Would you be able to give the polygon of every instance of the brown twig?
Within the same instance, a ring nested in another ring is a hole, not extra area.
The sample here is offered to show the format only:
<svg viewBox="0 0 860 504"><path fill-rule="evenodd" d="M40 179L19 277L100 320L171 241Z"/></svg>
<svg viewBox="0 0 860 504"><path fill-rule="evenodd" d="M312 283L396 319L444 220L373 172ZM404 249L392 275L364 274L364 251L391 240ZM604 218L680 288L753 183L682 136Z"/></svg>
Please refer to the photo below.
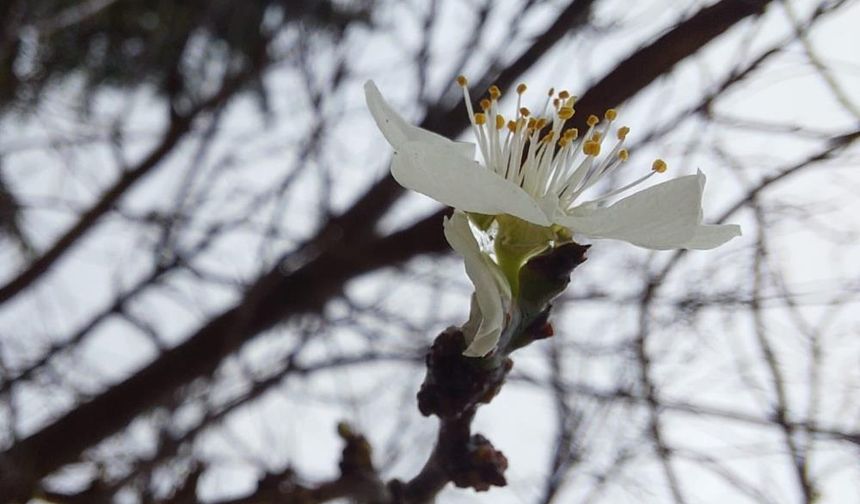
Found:
<svg viewBox="0 0 860 504"><path fill-rule="evenodd" d="M437 338L427 356L427 374L418 396L418 408L425 416L434 415L439 417L440 423L436 444L431 455L418 475L406 483L395 481L391 485L396 504L422 504L432 502L437 494L451 481L459 487L481 491L506 484L504 473L508 461L484 436L471 434L471 423L479 406L491 401L499 391L513 363L507 358L502 366L490 368L483 367L480 360L464 357L461 352L467 347L462 330L450 327Z"/></svg>

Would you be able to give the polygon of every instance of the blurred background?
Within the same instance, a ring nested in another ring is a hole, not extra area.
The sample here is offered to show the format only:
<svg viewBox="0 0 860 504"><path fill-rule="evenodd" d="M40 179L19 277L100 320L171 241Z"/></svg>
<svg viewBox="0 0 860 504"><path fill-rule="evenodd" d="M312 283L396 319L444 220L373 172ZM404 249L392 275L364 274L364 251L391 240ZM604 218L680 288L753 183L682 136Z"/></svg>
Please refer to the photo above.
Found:
<svg viewBox="0 0 860 504"><path fill-rule="evenodd" d="M621 242L596 241L553 311L555 335L514 354L515 367L500 395L473 422L508 457L507 486L482 493L449 487L438 498L441 503L847 503L860 501L860 220L857 137L860 133L860 7L856 1L770 0L353 0L4 0L0 13L0 502L109 503L281 503L296 486L312 488L338 477L341 442L335 427L343 419L367 437L381 478L414 478L433 448L438 422L419 415L414 398L424 374L424 352L437 333L466 319L471 291L461 260L449 253L441 232L442 207L400 187L387 176L391 151L365 109L362 84L370 78L407 119L454 138L468 125L454 77L465 73L477 98L492 82L507 90L526 82L526 105L539 109L550 86L578 95L577 119L616 106L630 133L631 159L610 184L634 180L661 156L674 176L706 172L705 221L742 224L744 235L713 251L651 252Z"/></svg>

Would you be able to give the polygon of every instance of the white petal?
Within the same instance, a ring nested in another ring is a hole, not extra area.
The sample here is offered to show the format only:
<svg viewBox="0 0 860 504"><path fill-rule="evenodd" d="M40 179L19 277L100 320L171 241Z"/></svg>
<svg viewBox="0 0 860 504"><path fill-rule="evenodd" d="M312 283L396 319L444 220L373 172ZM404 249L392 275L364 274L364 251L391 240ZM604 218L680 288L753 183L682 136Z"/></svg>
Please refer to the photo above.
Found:
<svg viewBox="0 0 860 504"><path fill-rule="evenodd" d="M733 238L742 235L740 226L732 224L733 225L700 225L695 229L695 233L692 239L687 242L683 248L704 250L718 247Z"/></svg>
<svg viewBox="0 0 860 504"><path fill-rule="evenodd" d="M499 341L502 328L498 329L500 331L487 334L482 336L481 333L476 334L471 342L463 353L464 356L469 357L475 357L479 358L485 356L495 349Z"/></svg>
<svg viewBox="0 0 860 504"><path fill-rule="evenodd" d="M480 249L464 213L456 211L450 219L446 218L443 223L444 235L454 250L463 257L466 271L475 288L475 298L482 317L480 324L463 355L480 357L492 350L498 342L506 320L506 305L510 303L511 295L510 288L500 270Z"/></svg>
<svg viewBox="0 0 860 504"><path fill-rule="evenodd" d="M550 225L550 221L537 203L521 188L482 166L474 160L475 144L455 142L434 133L409 124L387 103L373 82L369 81L364 85L368 107L381 131L396 151L391 170L394 177L403 186L426 195L449 206L468 211L489 214L510 214L540 225Z"/></svg>
<svg viewBox="0 0 860 504"><path fill-rule="evenodd" d="M649 249L666 249L685 248L687 244L693 242L701 223L701 201L705 177L700 171L697 175L684 176L648 188L625 198L606 208L575 207L570 215L556 219L558 223L568 227L573 231L594 238L606 238L623 240Z"/></svg>
<svg viewBox="0 0 860 504"><path fill-rule="evenodd" d="M397 150L407 142L414 141L427 143L457 150L459 154L473 160L475 152L475 145L470 143L455 142L435 133L408 123L393 109L383 97L373 81L367 81L364 86L367 105L378 127L390 144Z"/></svg>
<svg viewBox="0 0 860 504"><path fill-rule="evenodd" d="M549 216L551 221L553 216L557 215L561 212L559 196L553 192L549 192L538 200L538 204L546 216Z"/></svg>
<svg viewBox="0 0 860 504"><path fill-rule="evenodd" d="M457 149L451 149L441 145L433 145L423 142L405 142L395 153L391 168L392 175L402 186L426 195L440 202L461 210L493 215L509 214L539 225L548 226L551 222L536 200L520 187L484 167L472 158L462 156Z"/></svg>

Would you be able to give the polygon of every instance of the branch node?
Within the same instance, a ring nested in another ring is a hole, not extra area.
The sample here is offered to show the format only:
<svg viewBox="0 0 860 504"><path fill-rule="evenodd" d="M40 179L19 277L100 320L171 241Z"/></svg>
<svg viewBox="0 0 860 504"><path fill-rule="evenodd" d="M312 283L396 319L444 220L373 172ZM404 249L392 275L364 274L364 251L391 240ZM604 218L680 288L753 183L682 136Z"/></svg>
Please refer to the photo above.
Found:
<svg viewBox="0 0 860 504"><path fill-rule="evenodd" d="M461 329L452 327L442 332L435 340L426 357L427 373L417 396L419 410L425 416L435 415L441 418L455 418L473 409L480 403L488 403L497 395L504 381L505 376L513 366L511 359L505 359L502 365L494 368L482 366L483 360L465 357L461 354L466 347L465 338Z"/></svg>
<svg viewBox="0 0 860 504"><path fill-rule="evenodd" d="M508 460L502 452L496 449L488 439L480 434L474 434L470 439L461 457L455 457L451 462L450 473L452 477L452 482L459 488L472 488L477 491L487 491L492 486L506 486L506 481L504 473L508 466Z"/></svg>

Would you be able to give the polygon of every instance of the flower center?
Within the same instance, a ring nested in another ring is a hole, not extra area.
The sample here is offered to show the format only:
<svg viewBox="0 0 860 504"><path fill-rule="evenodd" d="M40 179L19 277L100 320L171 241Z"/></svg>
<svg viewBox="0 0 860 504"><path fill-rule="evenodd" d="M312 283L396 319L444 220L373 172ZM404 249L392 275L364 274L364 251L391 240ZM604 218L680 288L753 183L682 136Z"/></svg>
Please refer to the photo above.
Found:
<svg viewBox="0 0 860 504"><path fill-rule="evenodd" d="M563 90L557 93L550 88L541 113L535 116L521 103L527 87L524 83L516 86L517 100L515 116L508 120L499 111L500 89L493 84L488 90L488 97L479 102L481 112L474 112L466 78L459 75L457 82L463 90L467 109L483 159L487 168L521 187L533 197L541 201L550 198L557 200L559 208L566 212L571 211L577 198L628 159L629 154L623 145L630 128L623 126L615 131L616 142L609 154L599 159L604 141L608 136L618 113L612 108L604 113L605 124L596 115L590 115L586 121L589 129L581 136L577 128L565 128L565 123L573 117L576 97ZM596 203L624 192L643 182L654 174L666 172L667 164L658 158L653 164L650 172L631 183L602 195L588 203Z"/></svg>

